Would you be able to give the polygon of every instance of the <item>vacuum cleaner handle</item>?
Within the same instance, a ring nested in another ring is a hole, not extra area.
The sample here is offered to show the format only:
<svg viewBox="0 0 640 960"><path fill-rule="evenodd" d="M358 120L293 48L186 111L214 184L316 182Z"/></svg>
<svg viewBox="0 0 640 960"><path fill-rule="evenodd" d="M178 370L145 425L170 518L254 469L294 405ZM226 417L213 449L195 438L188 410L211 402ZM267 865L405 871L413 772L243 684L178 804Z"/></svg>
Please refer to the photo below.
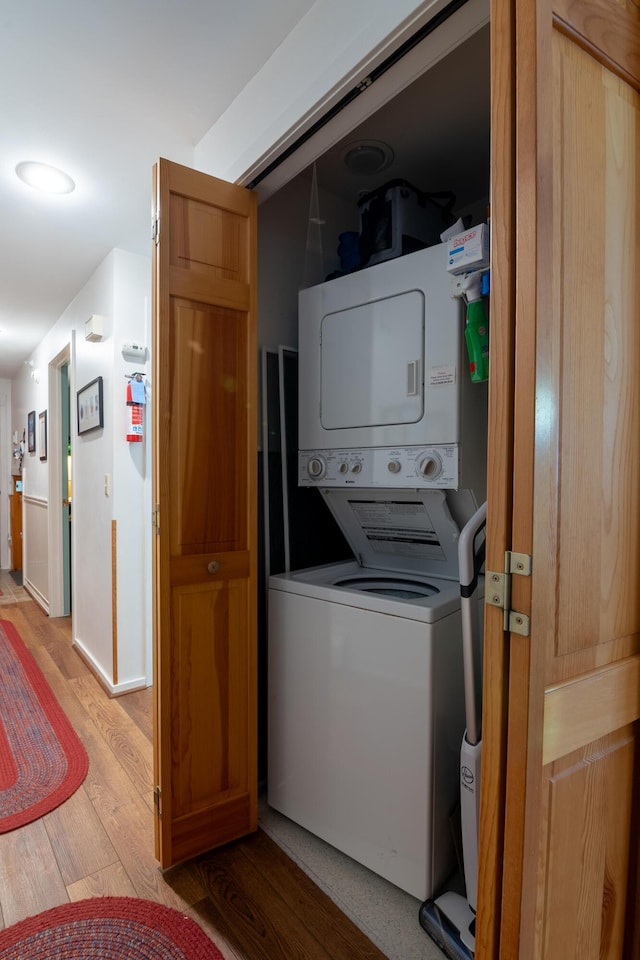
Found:
<svg viewBox="0 0 640 960"><path fill-rule="evenodd" d="M463 658L465 700L466 739L472 746L477 744L481 737L481 705L477 694L480 678L479 623L477 605L474 598L477 588L480 571L484 563L486 543L484 535L487 506L485 502L470 519L461 532L458 544L458 552L460 579Z"/></svg>

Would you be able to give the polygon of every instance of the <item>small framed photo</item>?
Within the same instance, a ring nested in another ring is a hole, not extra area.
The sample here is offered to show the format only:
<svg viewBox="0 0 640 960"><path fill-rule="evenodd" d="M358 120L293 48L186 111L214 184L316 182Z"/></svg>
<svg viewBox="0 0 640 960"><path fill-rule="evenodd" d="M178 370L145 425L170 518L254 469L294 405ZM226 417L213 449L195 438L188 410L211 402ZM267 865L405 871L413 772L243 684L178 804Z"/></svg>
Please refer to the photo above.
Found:
<svg viewBox="0 0 640 960"><path fill-rule="evenodd" d="M38 434L39 452L39 457L41 461L47 461L47 411L45 410L39 414L39 429Z"/></svg>
<svg viewBox="0 0 640 960"><path fill-rule="evenodd" d="M35 421L36 415L35 410L28 413L28 426L27 430L28 438L28 453L34 453L36 449L36 430Z"/></svg>
<svg viewBox="0 0 640 960"><path fill-rule="evenodd" d="M103 377L99 377L87 384L77 392L77 428L79 436L95 429L103 427Z"/></svg>

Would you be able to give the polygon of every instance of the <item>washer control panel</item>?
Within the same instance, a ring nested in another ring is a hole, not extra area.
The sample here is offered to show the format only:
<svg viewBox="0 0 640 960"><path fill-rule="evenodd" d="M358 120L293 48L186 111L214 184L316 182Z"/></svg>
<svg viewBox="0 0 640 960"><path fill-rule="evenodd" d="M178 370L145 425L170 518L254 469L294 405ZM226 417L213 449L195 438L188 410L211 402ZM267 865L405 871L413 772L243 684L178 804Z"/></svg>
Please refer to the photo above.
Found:
<svg viewBox="0 0 640 960"><path fill-rule="evenodd" d="M301 451L298 456L298 482L300 486L345 487L379 487L451 489L458 489L459 479L459 450L456 444L425 447L377 448Z"/></svg>

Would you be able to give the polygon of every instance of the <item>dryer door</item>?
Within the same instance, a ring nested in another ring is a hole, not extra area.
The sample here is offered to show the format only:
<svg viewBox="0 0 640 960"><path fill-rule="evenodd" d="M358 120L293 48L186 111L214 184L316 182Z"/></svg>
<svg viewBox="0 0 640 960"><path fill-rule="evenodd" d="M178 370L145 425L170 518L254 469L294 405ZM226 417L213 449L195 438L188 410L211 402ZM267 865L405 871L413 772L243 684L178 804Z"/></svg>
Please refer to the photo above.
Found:
<svg viewBox="0 0 640 960"><path fill-rule="evenodd" d="M416 423L422 418L424 410L423 375L425 301L422 291L413 290L325 315L321 327L321 394L320 413L322 426L328 430Z"/></svg>

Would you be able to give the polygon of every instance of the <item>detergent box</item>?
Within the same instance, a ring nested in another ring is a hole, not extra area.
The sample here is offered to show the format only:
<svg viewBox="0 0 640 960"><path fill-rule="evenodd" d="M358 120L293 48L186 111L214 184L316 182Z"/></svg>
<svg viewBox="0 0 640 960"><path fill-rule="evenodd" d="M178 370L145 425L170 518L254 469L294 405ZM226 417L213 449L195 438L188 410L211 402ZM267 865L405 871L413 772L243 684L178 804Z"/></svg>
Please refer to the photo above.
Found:
<svg viewBox="0 0 640 960"><path fill-rule="evenodd" d="M487 224L481 224L457 234L447 240L447 270L453 274L459 274L488 269L490 265L490 255L489 228Z"/></svg>

